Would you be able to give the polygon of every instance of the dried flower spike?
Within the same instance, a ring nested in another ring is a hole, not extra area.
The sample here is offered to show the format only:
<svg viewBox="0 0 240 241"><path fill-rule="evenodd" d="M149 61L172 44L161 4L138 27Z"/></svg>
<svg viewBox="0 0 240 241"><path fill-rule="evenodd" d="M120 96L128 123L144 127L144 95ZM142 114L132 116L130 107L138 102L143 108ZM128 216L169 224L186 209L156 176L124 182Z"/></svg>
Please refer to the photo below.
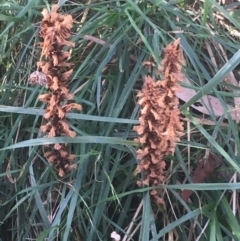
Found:
<svg viewBox="0 0 240 241"><path fill-rule="evenodd" d="M65 115L73 109L82 110L81 104L71 103L67 101L73 99L73 95L69 93L68 83L73 71L70 67L74 64L68 62L70 55L70 51L65 50L66 46L71 47L75 44L69 41L71 36L70 31L73 23L73 19L71 15L64 15L57 13L58 5L52 5L51 13L46 9L42 10L43 18L41 23L40 36L44 40L39 44L42 49L41 59L38 63L38 68L41 68L42 72L35 71L30 77L30 81L33 83L37 83L44 86L49 89L50 92L39 96L40 101L46 102L47 107L45 111L44 117L47 121L47 123L41 126L40 131L41 130L49 137L68 136L73 137L77 134L69 128ZM49 150L45 154L46 159L58 169L58 175L61 177L65 176L66 172L77 168L77 165L73 164L74 156L68 152L67 144L63 143L59 143L47 146Z"/></svg>
<svg viewBox="0 0 240 241"><path fill-rule="evenodd" d="M180 88L178 81L182 79L179 51L179 40L177 40L165 48L165 56L162 62L164 79L156 82L148 75L145 79L145 83L141 92L136 96L139 98L138 103L140 106L140 118L139 116L140 125L133 128L140 136L136 141L140 142L144 148L137 151L137 158L140 162L135 171L143 173L143 180L138 182L139 185L145 185L153 187L157 186L163 183L165 178L165 168L166 164L164 158L164 156L174 153L176 142L178 142L180 137L183 133L184 129L179 117L180 112L178 108L179 101L174 92ZM155 189L151 191L151 195L157 203L164 203L163 199L159 196L159 192Z"/></svg>

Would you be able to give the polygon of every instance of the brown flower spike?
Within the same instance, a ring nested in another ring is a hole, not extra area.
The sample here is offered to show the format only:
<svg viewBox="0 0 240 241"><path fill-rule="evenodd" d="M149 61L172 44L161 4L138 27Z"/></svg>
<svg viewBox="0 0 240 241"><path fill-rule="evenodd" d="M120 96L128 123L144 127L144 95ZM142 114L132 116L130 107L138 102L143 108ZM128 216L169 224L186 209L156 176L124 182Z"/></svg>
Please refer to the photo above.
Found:
<svg viewBox="0 0 240 241"><path fill-rule="evenodd" d="M69 40L71 36L70 31L73 24L73 19L71 15L64 15L57 13L58 5L52 5L51 13L46 9L42 10L43 18L41 23L40 36L44 40L39 44L42 49L41 59L38 63L38 66L42 71L40 76L34 72L34 76L31 78L33 82L43 85L50 90L48 93L39 96L39 99L47 104L47 107L45 111L44 117L48 122L40 127L41 131L45 132L47 137L53 137L66 136L73 137L77 134L70 129L65 117L67 113L74 109L81 110L82 106L75 103L68 103L68 100L73 99L73 95L69 93L69 90L67 86L69 79L73 71L71 67L73 64L66 61L70 58L70 52L65 49L70 47L74 47L74 43L70 42ZM49 146L49 151L45 152L45 156L49 162L53 164L58 170L58 176L63 177L67 171L74 169L78 166L70 163L75 159L75 155L69 154L66 144L62 143L58 143ZM44 82L42 79L41 76L45 76Z"/></svg>
<svg viewBox="0 0 240 241"><path fill-rule="evenodd" d="M179 117L180 112L178 108L179 101L175 95L175 91L180 89L178 82L182 78L180 62L181 62L180 55L179 44L180 40L179 39L165 47L165 55L162 61L162 70L164 79L156 82L148 75L145 79L145 83L141 92L136 96L139 97L138 103L141 109L139 118L140 124L139 126L135 126L134 129L140 136L137 141L143 145L143 149L139 149L137 152L137 158L140 162L136 170L138 172L143 173L143 181L139 181L138 184L154 187L162 184L165 178L165 168L166 164L164 160L164 156L174 153L176 142L180 141L179 137L183 134L184 129ZM157 203L164 203L157 190L155 189L151 191L151 195Z"/></svg>

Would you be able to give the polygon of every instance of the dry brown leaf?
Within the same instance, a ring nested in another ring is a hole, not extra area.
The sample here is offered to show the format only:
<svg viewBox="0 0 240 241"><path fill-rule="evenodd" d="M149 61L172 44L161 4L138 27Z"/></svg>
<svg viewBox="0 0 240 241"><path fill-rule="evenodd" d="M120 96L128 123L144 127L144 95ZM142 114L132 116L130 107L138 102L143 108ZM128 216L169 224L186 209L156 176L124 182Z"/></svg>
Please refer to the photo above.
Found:
<svg viewBox="0 0 240 241"><path fill-rule="evenodd" d="M214 116L225 116L226 119L227 117L225 111L219 99L213 96L208 95L204 95L198 102L202 105L201 106L193 105L190 106L195 109L204 114L210 115L211 112ZM182 88L182 90L176 92L176 96L180 99L186 102L190 100L191 98L195 96L197 92L195 90L187 88ZM231 115L233 119L235 119L234 108L233 106L227 105L227 108ZM188 79L184 76L183 77L183 83L191 85Z"/></svg>
<svg viewBox="0 0 240 241"><path fill-rule="evenodd" d="M197 162L197 167L193 174L192 181L194 183L202 183L210 176L214 169L218 166L220 162L218 158L213 154L210 152L206 161L204 159ZM183 190L181 194L182 199L186 202L189 199L193 192L192 190Z"/></svg>

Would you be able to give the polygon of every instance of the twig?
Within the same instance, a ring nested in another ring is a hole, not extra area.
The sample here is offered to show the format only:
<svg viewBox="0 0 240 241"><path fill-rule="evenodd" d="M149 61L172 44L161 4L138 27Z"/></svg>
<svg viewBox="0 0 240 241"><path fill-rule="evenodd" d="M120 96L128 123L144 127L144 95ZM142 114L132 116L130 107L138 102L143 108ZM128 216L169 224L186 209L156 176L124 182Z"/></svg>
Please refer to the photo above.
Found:
<svg viewBox="0 0 240 241"><path fill-rule="evenodd" d="M129 225L129 226L124 237L122 241L126 241L130 239L127 238L132 236L132 234L130 235L131 230L134 224L135 224L136 218L138 215L143 205L143 200L142 200L137 209L131 222Z"/></svg>

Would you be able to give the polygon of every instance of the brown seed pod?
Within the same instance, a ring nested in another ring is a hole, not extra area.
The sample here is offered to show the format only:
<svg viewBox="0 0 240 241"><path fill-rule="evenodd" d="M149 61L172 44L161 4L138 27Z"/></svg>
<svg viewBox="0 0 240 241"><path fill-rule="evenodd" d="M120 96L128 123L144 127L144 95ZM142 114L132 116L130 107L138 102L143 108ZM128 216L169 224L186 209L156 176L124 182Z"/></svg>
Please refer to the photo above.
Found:
<svg viewBox="0 0 240 241"><path fill-rule="evenodd" d="M31 84L37 85L36 84L46 87L44 88L48 88L48 83L47 76L43 73L38 71L34 71L34 72L30 74L29 81L30 85Z"/></svg>

